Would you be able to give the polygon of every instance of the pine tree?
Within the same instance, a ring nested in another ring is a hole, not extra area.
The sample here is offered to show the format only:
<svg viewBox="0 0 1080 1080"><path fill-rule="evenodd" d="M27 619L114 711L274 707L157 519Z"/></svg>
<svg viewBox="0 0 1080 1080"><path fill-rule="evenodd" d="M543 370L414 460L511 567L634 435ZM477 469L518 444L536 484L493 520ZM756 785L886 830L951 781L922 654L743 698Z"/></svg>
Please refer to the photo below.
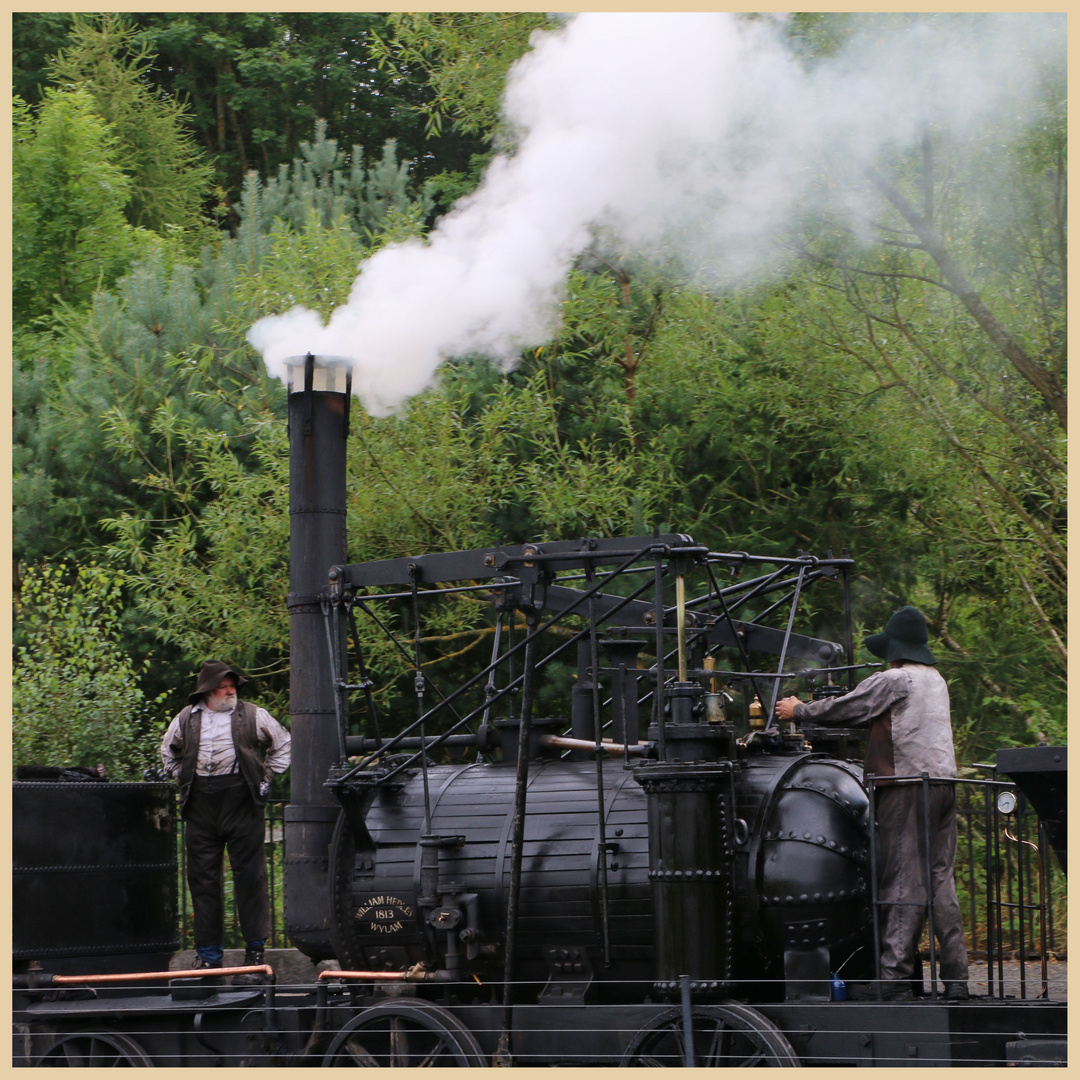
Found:
<svg viewBox="0 0 1080 1080"><path fill-rule="evenodd" d="M364 153L361 147L353 145L351 155L339 150L337 140L328 138L325 120L316 122L313 142L300 142L300 157L279 168L277 176L267 181L262 192L262 213L271 218L279 218L299 230L315 218L326 228L340 216L357 236L371 236L407 222L417 226L430 214L435 204L429 183L413 195L410 191L410 161L398 161L395 140L386 141L381 159L368 169L364 169Z"/></svg>
<svg viewBox="0 0 1080 1080"><path fill-rule="evenodd" d="M131 23L121 15L84 16L76 14L70 36L71 45L57 56L52 65L52 81L66 87L85 89L92 97L97 112L109 123L117 141L121 164L130 181L130 197L125 212L130 223L160 233L171 227L199 231L198 226L213 172L187 128L188 110L181 102L151 88L145 76L153 60L146 45L136 45L137 34Z"/></svg>
<svg viewBox="0 0 1080 1080"><path fill-rule="evenodd" d="M430 205L424 192L411 194L406 163L399 163L391 143L376 166L364 170L358 149L346 158L320 124L303 155L267 184L251 173L236 211L240 223L234 235L204 248L197 266L189 265L174 245L158 245L110 289L96 293L85 314L72 313L61 321L54 336L24 340L16 404L15 556L25 560L60 554L90 553L107 538L99 520L129 513L151 533L167 520L197 516L206 490L183 455L177 433L184 425L236 440L243 461L247 418L259 408L284 417L282 386L266 377L260 360L244 339L256 318L300 301L328 309L343 300L367 244L376 243L386 230L418 232Z"/></svg>

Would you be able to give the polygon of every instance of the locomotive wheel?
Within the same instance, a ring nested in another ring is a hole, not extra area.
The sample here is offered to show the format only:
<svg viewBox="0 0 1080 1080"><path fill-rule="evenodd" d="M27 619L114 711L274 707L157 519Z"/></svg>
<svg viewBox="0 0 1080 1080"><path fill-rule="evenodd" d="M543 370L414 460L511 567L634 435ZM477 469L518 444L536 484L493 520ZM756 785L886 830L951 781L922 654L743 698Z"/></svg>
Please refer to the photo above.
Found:
<svg viewBox="0 0 1080 1080"><path fill-rule="evenodd" d="M138 1043L127 1035L116 1033L78 1033L58 1034L46 1051L38 1057L34 1063L36 1067L153 1067L153 1062Z"/></svg>
<svg viewBox="0 0 1080 1080"><path fill-rule="evenodd" d="M344 969L366 968L370 966L363 949L356 940L354 910L350 888L356 856L355 845L345 814L342 809L335 824L330 847L330 898L329 925L332 945L335 957Z"/></svg>
<svg viewBox="0 0 1080 1080"><path fill-rule="evenodd" d="M448 1009L422 1001L402 999L381 1002L363 1011L347 1023L333 1039L323 1061L323 1067L481 1067L487 1064L482 1050L471 1032Z"/></svg>
<svg viewBox="0 0 1080 1080"><path fill-rule="evenodd" d="M701 1067L800 1067L800 1060L783 1033L767 1018L752 1008L732 1001L717 1005L695 1006L691 1009L696 1066ZM622 1067L680 1067L684 1064L685 1046L682 1008L675 1007L661 1014L634 1036L620 1063Z"/></svg>

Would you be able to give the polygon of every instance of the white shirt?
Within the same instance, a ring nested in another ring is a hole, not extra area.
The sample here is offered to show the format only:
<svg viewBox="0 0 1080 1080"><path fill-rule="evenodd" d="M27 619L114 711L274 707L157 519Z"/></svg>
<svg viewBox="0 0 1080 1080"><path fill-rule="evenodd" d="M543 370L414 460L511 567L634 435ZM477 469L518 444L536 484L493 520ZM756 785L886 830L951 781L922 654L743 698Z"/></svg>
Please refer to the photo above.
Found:
<svg viewBox="0 0 1080 1080"><path fill-rule="evenodd" d="M204 702L198 702L191 711L202 710L200 741L196 765L196 776L219 776L239 771L232 735L232 709L221 712L209 710ZM255 724L258 743L270 746L265 758L265 768L272 773L282 773L289 767L291 754L291 738L289 732L265 709L257 706ZM165 774L173 779L178 774L181 760L182 748L180 741L180 714L178 713L167 730L161 744L161 757Z"/></svg>

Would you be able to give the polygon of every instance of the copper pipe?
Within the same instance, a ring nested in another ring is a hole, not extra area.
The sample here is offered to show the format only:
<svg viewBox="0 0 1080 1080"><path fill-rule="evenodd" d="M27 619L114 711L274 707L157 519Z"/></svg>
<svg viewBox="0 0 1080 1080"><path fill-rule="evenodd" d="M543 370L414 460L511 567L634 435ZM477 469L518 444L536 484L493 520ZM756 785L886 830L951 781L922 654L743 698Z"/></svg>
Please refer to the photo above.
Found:
<svg viewBox="0 0 1080 1080"><path fill-rule="evenodd" d="M593 741L553 735L545 735L537 739L540 745L554 747L560 749L594 751L597 744ZM643 755L647 748L647 744L639 744L625 745L605 741L600 744L602 750L612 753L622 754L624 751L632 755Z"/></svg>
<svg viewBox="0 0 1080 1080"><path fill-rule="evenodd" d="M418 970L414 968L404 972L372 971L354 971L326 970L320 973L318 981L323 982L338 979L346 979L361 980L373 982L404 981L457 982L458 978L447 969Z"/></svg>
<svg viewBox="0 0 1080 1080"><path fill-rule="evenodd" d="M260 973L272 977L276 976L274 970L270 965L260 965L212 968L205 968L164 971L70 976L52 975L51 985L58 986L118 983L134 981L139 982L149 982L179 978L200 977L213 977Z"/></svg>

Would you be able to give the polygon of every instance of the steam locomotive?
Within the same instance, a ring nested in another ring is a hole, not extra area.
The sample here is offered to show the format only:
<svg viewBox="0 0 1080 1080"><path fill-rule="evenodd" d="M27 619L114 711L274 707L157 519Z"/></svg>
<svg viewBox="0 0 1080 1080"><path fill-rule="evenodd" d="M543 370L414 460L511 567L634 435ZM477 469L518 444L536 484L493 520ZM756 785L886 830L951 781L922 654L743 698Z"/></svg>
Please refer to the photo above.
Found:
<svg viewBox="0 0 1080 1080"><path fill-rule="evenodd" d="M314 985L223 986L195 974L148 970L175 946L175 827L169 786L16 782L16 920L15 1061L33 1065L327 1065L331 1066L951 1064L1064 1062L1065 1004L996 998L949 1006L938 998L932 954L928 996L910 1005L842 1000L845 983L875 986L873 815L854 730L774 726L772 708L783 684L801 678L818 695L844 693L856 676L851 634L850 557L713 552L681 534L571 540L347 564L345 542L345 456L350 390L347 363L308 355L290 363L292 792L285 814L285 918L291 942L315 961L334 961ZM78 848L124 871L111 901L86 912L85 897L58 896L38 855L53 835L78 830ZM437 648L451 609L469 655L490 642L490 654L446 689L439 686ZM408 684L395 683L394 736L381 735L374 655L385 668L395 656ZM800 603L813 589L819 626L837 626L839 641L794 632ZM48 912L49 931L20 932L20 911ZM94 926L105 940L81 951Z"/></svg>

